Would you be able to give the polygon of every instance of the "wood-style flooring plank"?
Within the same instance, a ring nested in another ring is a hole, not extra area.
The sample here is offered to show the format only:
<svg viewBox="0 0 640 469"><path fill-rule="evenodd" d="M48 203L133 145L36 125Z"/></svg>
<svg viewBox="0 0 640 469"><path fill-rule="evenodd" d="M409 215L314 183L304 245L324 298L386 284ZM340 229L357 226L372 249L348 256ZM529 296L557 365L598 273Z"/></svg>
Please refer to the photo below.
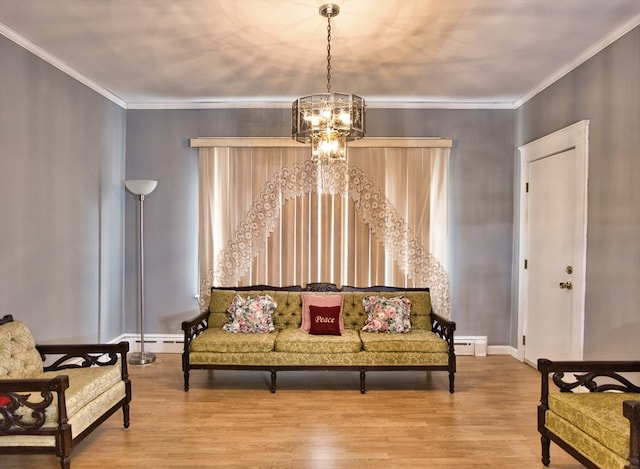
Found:
<svg viewBox="0 0 640 469"><path fill-rule="evenodd" d="M121 411L113 416L76 447L71 456L72 469L247 468L309 469L466 468L541 468L539 436L536 429L536 408L539 399L540 379L537 370L508 356L458 357L455 394L448 393L448 375L443 372L367 372L367 394L359 393L359 376L357 372L318 372L296 371L278 373L278 392L269 393L270 377L268 372L234 371L191 371L191 391L184 393L179 354L160 354L154 364L130 367L133 389L130 429L123 430ZM46 455L0 455L0 468L22 469L26 468L55 469L59 467L57 457ZM577 469L583 467L552 443L551 469Z"/></svg>

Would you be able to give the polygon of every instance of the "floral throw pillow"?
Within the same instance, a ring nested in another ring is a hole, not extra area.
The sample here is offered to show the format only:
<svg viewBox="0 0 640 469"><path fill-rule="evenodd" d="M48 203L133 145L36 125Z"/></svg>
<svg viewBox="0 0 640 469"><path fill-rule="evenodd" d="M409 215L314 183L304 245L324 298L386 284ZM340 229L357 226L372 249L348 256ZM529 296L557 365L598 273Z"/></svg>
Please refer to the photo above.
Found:
<svg viewBox="0 0 640 469"><path fill-rule="evenodd" d="M231 305L228 309L228 323L223 326L224 331L239 333L268 333L274 331L273 317L273 313L277 307L277 304L270 295L244 298L236 294Z"/></svg>
<svg viewBox="0 0 640 469"><path fill-rule="evenodd" d="M363 305L367 314L367 318L362 330L366 332L401 333L407 333L411 331L410 316L410 312L411 304L410 300L402 296L390 298L374 296L367 296L363 298Z"/></svg>

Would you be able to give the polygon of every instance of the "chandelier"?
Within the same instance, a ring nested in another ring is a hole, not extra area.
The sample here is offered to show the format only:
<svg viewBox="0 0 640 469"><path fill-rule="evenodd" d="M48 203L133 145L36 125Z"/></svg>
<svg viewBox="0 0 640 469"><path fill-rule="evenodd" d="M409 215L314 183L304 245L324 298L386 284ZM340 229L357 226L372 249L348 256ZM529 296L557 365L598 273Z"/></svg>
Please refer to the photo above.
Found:
<svg viewBox="0 0 640 469"><path fill-rule="evenodd" d="M319 8L319 14L327 19L327 92L313 94L299 98L292 103L292 138L300 143L311 144L313 161L321 164L334 161L341 161L346 160L347 142L363 138L365 134L365 102L362 97L352 94L331 92L331 18L339 14L340 8L337 4L328 3Z"/></svg>

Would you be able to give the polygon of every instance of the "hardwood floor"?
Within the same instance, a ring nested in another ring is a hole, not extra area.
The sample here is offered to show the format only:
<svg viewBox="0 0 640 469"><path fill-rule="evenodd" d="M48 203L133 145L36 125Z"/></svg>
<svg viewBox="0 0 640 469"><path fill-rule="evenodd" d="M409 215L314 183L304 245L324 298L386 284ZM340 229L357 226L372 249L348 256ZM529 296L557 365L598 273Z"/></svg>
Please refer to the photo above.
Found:
<svg viewBox="0 0 640 469"><path fill-rule="evenodd" d="M443 372L372 372L367 374L367 394L360 394L358 372L282 372L278 374L278 390L276 394L269 393L269 374L265 372L225 371L192 371L191 391L184 393L179 354L162 354L154 364L130 367L133 386L130 429L123 431L121 412L116 414L76 447L72 455L72 469L155 468L206 468L210 467L307 469L348 468L541 468L539 437L536 428L536 408L539 398L539 375L536 370L508 356L458 357L455 394L449 394L447 374ZM15 469L29 468L54 469L59 467L57 458L49 455L1 455L0 467ZM552 443L551 469L577 469L583 467Z"/></svg>

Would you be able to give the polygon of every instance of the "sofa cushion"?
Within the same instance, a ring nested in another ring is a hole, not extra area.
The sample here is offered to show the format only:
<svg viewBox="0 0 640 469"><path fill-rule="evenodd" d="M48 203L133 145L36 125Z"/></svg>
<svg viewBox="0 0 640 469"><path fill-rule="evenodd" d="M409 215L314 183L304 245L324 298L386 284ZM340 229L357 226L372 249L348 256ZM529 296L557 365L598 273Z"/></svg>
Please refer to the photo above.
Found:
<svg viewBox="0 0 640 469"><path fill-rule="evenodd" d="M360 337L365 351L372 352L423 352L427 353L448 352L448 346L447 342L431 331L419 330L414 330L403 334L383 334L371 332L360 331Z"/></svg>
<svg viewBox="0 0 640 469"><path fill-rule="evenodd" d="M275 339L278 333L277 331L266 334L237 334L226 331L220 328L216 329L209 328L204 331L191 342L190 352L234 352L261 353L273 351L274 347Z"/></svg>
<svg viewBox="0 0 640 469"><path fill-rule="evenodd" d="M312 305L324 307L339 306L342 310L343 300L343 295L340 293L302 293L302 323L300 329L304 332L309 332L311 324L310 315L310 306ZM339 327L341 334L344 330L344 324L341 315L340 317Z"/></svg>
<svg viewBox="0 0 640 469"><path fill-rule="evenodd" d="M341 310L340 306L322 307L320 306L310 305L310 334L315 335L341 335L339 321L340 323Z"/></svg>
<svg viewBox="0 0 640 469"><path fill-rule="evenodd" d="M399 333L406 333L411 330L410 317L411 302L406 298L401 296L389 298L374 296L363 297L363 305L367 314L367 318L362 330L368 332Z"/></svg>
<svg viewBox="0 0 640 469"><path fill-rule="evenodd" d="M289 328L280 331L275 342L275 350L278 352L289 352L315 354L330 353L338 353L360 352L362 347L358 332L354 330L345 330L343 334L339 336L331 335L312 335L300 330L296 328Z"/></svg>
<svg viewBox="0 0 640 469"><path fill-rule="evenodd" d="M596 392L598 393L555 393L549 394L549 409L577 429L576 437L578 440L581 432L591 435L597 442L622 458L627 458L629 454L629 422L623 415L623 400L640 400L640 394L628 393Z"/></svg>
<svg viewBox="0 0 640 469"><path fill-rule="evenodd" d="M25 324L20 321L11 321L0 326L0 379L4 378L11 379L19 379L37 377L43 370L43 363L40 355L36 348L34 339L31 333Z"/></svg>
<svg viewBox="0 0 640 469"><path fill-rule="evenodd" d="M59 375L67 375L69 378L69 387L65 392L67 411L69 417L73 416L77 411L104 393L115 385L122 381L120 364L107 366L95 366L83 368L76 368L59 371L50 371L42 373L42 377L50 379Z"/></svg>
<svg viewBox="0 0 640 469"><path fill-rule="evenodd" d="M270 295L259 295L255 297L243 297L236 295L227 311L229 314L229 321L222 327L225 331L237 333L268 333L273 331L274 327L272 315L277 306L277 304Z"/></svg>

